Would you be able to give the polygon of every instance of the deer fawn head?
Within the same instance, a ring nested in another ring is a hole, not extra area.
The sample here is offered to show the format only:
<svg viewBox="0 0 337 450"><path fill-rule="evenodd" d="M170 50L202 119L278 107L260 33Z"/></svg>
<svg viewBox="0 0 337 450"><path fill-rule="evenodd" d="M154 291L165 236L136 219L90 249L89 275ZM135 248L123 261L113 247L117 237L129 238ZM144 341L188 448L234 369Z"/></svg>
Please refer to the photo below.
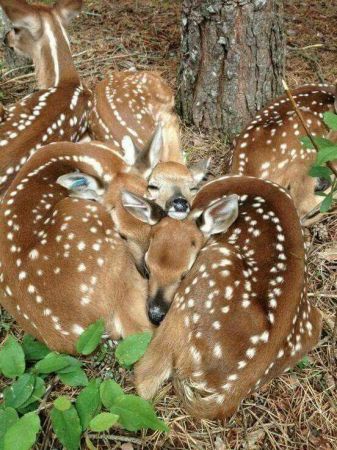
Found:
<svg viewBox="0 0 337 450"><path fill-rule="evenodd" d="M61 77L59 60L63 59L65 63L69 60L70 64L68 69L73 77L74 73L69 48L69 42L64 27L68 25L73 18L81 12L82 0L58 0L53 6L28 4L25 0L1 0L0 4L13 25L13 29L8 32L5 38L5 44L19 54L29 57L33 60L40 80L40 88L48 87L51 84L57 86Z"/></svg>
<svg viewBox="0 0 337 450"><path fill-rule="evenodd" d="M226 231L236 219L238 214L238 200L236 195L230 195L220 198L199 210L193 212L193 218L178 221L168 217L162 219L163 214L158 214L158 205L144 198L125 191L122 195L122 201L124 208L142 222L152 225L149 248L145 255L143 262L143 270L149 278L149 291L148 310L150 321L158 326L167 313L175 292L180 283L192 267L197 256L202 247L212 235Z"/></svg>
<svg viewBox="0 0 337 450"><path fill-rule="evenodd" d="M186 218L190 211L191 203L202 181L206 179L208 168L210 163L210 159L203 160L188 167L181 163L174 161L161 162L161 157L164 151L163 144L163 133L162 126L159 124L147 149L142 151L137 148L129 136L125 136L122 143L126 161L145 177L148 183L147 192L146 197L155 202L164 209L169 216L175 219L181 220Z"/></svg>

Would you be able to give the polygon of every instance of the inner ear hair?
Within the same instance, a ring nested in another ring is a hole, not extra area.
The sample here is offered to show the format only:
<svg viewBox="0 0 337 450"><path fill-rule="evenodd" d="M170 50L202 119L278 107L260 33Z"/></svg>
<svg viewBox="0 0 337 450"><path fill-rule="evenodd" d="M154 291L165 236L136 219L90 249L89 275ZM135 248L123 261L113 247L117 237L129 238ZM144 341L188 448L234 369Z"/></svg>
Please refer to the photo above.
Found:
<svg viewBox="0 0 337 450"><path fill-rule="evenodd" d="M209 169L211 162L211 156L210 158L201 160L196 163L190 164L189 169L192 173L194 180L199 184L203 181L207 181L208 177L210 173Z"/></svg>
<svg viewBox="0 0 337 450"><path fill-rule="evenodd" d="M81 0L58 0L54 5L54 7L61 18L64 24L67 25L76 17L80 14L83 5L83 1Z"/></svg>
<svg viewBox="0 0 337 450"><path fill-rule="evenodd" d="M132 193L128 191L122 191L121 196L122 203L124 208L132 215L139 220L150 225L154 225L159 222L162 218L166 216L166 212L158 205L154 202L145 198Z"/></svg>

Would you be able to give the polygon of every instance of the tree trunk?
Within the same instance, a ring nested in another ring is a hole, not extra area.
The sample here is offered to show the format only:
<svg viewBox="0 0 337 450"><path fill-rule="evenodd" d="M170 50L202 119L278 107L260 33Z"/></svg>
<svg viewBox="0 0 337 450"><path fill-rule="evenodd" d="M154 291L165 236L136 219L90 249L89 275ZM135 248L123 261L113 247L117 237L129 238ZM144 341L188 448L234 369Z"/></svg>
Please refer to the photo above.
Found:
<svg viewBox="0 0 337 450"><path fill-rule="evenodd" d="M284 70L285 48L285 39L283 21L283 0L183 0L182 11L182 57L179 75L178 107L184 121L189 124L193 124L202 129L231 137L240 131L263 105L281 93L281 81Z"/></svg>

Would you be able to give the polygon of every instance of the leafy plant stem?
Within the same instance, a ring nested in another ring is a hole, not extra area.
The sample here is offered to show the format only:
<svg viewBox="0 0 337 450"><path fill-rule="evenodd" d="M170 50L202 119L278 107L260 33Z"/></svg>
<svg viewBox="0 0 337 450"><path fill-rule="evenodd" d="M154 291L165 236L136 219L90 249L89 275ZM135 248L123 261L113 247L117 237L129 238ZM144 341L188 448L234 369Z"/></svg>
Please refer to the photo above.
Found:
<svg viewBox="0 0 337 450"><path fill-rule="evenodd" d="M37 413L39 414L42 410L46 409L49 396L53 389L54 385L55 385L58 378L55 376L50 382L50 383L47 388L44 396L38 408Z"/></svg>

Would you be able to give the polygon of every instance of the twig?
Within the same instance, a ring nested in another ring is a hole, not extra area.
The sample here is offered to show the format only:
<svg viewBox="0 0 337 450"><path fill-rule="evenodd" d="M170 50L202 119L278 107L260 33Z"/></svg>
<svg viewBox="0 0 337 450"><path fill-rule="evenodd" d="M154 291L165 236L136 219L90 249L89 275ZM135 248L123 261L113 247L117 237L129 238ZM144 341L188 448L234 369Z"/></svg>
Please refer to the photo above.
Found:
<svg viewBox="0 0 337 450"><path fill-rule="evenodd" d="M297 105L295 101L285 80L282 80L283 85L287 95L305 131L313 146L317 152L319 152L319 148L316 143L311 134ZM337 172L331 162L327 162L327 166L328 166L335 176L337 179Z"/></svg>
<svg viewBox="0 0 337 450"><path fill-rule="evenodd" d="M37 413L39 413L46 408L46 405L50 394L57 380L57 377L54 377L51 381L45 392L44 396L41 402L37 411Z"/></svg>
<svg viewBox="0 0 337 450"><path fill-rule="evenodd" d="M336 346L337 342L337 310L336 308L335 316L335 320L334 327L332 333L332 341L334 346Z"/></svg>
<svg viewBox="0 0 337 450"><path fill-rule="evenodd" d="M144 443L142 440L135 438L125 436L113 435L104 435L104 439L111 440L115 441L128 442L140 445L143 445ZM87 434L87 437L91 439L97 440L98 439L97 434Z"/></svg>
<svg viewBox="0 0 337 450"><path fill-rule="evenodd" d="M299 51L306 50L314 48L321 48L325 46L324 44L311 44L313 45L306 46L299 48L301 47L290 47L289 50L292 51Z"/></svg>

